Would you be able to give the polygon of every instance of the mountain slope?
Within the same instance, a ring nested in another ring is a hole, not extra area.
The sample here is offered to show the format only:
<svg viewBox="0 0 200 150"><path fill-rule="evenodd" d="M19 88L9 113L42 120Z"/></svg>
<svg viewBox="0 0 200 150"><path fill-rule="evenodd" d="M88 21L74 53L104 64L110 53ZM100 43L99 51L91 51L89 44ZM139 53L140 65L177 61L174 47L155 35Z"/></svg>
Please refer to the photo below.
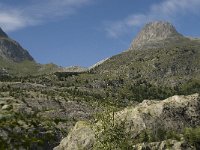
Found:
<svg viewBox="0 0 200 150"><path fill-rule="evenodd" d="M63 71L63 68L60 67L54 64L44 64L46 65L39 64L36 62L35 62L34 58L30 55L28 51L23 48L19 43L13 40L0 28L0 76L23 76L36 75L47 74L58 71Z"/></svg>
<svg viewBox="0 0 200 150"><path fill-rule="evenodd" d="M26 60L30 61L34 61L33 57L29 54L27 50L23 49L20 45L20 44L13 40L9 38L5 32L0 28L0 55L1 59L4 59L16 62L21 62Z"/></svg>
<svg viewBox="0 0 200 150"><path fill-rule="evenodd" d="M132 43L130 50L117 55L112 57L97 67L92 70L93 73L101 74L101 75L105 74L110 75L114 78L122 78L128 82L135 83L141 81L152 83L156 85L162 84L168 86L175 86L183 83L193 79L200 80L200 42L185 37L178 33L173 26L168 23L158 22L154 22L156 23L147 24Z"/></svg>

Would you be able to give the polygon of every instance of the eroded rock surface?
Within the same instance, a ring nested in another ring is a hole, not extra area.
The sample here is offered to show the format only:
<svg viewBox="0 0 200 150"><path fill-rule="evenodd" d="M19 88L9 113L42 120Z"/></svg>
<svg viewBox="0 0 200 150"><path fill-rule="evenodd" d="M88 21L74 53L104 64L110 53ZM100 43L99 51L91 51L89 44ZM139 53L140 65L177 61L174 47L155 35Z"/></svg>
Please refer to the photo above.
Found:
<svg viewBox="0 0 200 150"><path fill-rule="evenodd" d="M146 24L145 26L138 35L131 45L131 49L138 49L143 48L148 45L151 46L149 45L159 44L159 42L160 42L167 39L174 39L182 37L183 36L179 33L177 31L173 25L167 22L161 21L157 21Z"/></svg>

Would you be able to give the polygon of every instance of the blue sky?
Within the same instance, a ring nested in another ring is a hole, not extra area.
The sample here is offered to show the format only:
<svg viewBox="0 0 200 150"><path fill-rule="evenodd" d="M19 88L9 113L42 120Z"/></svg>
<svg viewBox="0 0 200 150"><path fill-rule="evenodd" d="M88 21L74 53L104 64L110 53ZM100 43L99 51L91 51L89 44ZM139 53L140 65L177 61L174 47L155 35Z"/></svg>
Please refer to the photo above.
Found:
<svg viewBox="0 0 200 150"><path fill-rule="evenodd" d="M19 0L0 0L0 25L11 37L17 41L26 49L27 49L37 62L42 63L54 63L61 66L67 66L78 65L87 67L103 59L119 53L127 49L133 39L145 23L156 20L163 20L168 21L174 24L179 32L185 35L199 37L200 33L200 0Z"/></svg>

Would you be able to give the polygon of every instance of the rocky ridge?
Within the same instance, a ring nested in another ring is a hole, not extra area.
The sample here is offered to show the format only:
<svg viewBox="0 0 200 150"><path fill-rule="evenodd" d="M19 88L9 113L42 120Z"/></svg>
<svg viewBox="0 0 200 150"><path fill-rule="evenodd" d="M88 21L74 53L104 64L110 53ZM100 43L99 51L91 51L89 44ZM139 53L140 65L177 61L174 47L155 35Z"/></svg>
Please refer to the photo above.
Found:
<svg viewBox="0 0 200 150"><path fill-rule="evenodd" d="M29 54L27 50L23 49L20 45L20 44L8 37L8 36L0 27L0 57L4 59L10 60L16 62L21 62L26 60L33 61L34 61L33 57Z"/></svg>
<svg viewBox="0 0 200 150"><path fill-rule="evenodd" d="M1 27L0 29L0 38L8 38L8 36L2 29Z"/></svg>
<svg viewBox="0 0 200 150"><path fill-rule="evenodd" d="M89 67L89 70L94 69L96 67L97 67L102 64L110 58L106 58L102 60Z"/></svg>

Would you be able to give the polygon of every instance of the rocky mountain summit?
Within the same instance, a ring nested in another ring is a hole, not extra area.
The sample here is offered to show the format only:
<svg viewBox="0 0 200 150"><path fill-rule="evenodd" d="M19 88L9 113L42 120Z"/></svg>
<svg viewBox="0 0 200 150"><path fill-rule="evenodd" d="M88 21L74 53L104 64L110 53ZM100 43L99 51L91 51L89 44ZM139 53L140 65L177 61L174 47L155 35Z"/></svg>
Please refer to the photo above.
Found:
<svg viewBox="0 0 200 150"><path fill-rule="evenodd" d="M162 101L152 100L145 100L141 103L134 107L125 108L124 110L117 112L113 115L114 127L120 124L124 125L124 131L126 135L131 134L130 140L135 140L140 137L140 135L149 130L153 130L154 134L158 134L158 130L162 129L168 131L180 131L186 127L194 127L200 124L200 98L198 94L186 96L174 96L169 98ZM68 135L68 137L64 138L58 147L53 150L72 150L84 149L91 150L95 149L95 142L98 142L99 139L94 138L99 136L100 139L105 133L104 123L102 120L92 125L91 124L82 122L78 122ZM132 149L142 149L146 147L150 150L157 149L166 149L167 141L163 142L162 139L160 142L145 145L140 144L140 145L132 143ZM182 142L175 142L171 139L168 139L168 144L171 144L172 149L194 149L194 147L187 145L184 139L181 139Z"/></svg>
<svg viewBox="0 0 200 150"><path fill-rule="evenodd" d="M33 75L46 74L53 73L59 71L65 71L64 68L58 66L54 64L41 64L37 63L27 50L22 47L19 43L12 39L0 28L0 77L3 76L22 76Z"/></svg>
<svg viewBox="0 0 200 150"><path fill-rule="evenodd" d="M160 21L156 21L146 24L145 26L137 36L134 40L132 44L130 49L140 49L146 47L148 47L148 45L156 44L160 44L158 43L165 40L174 40L183 37L180 33L178 33L174 26L168 22Z"/></svg>
<svg viewBox="0 0 200 150"><path fill-rule="evenodd" d="M30 61L34 61L33 57L29 54L27 50L23 49L20 45L20 44L8 37L8 36L0 27L0 55L1 59L4 59L16 62L21 62L26 60Z"/></svg>
<svg viewBox="0 0 200 150"><path fill-rule="evenodd" d="M1 27L0 29L0 38L8 38L8 36L2 29Z"/></svg>

